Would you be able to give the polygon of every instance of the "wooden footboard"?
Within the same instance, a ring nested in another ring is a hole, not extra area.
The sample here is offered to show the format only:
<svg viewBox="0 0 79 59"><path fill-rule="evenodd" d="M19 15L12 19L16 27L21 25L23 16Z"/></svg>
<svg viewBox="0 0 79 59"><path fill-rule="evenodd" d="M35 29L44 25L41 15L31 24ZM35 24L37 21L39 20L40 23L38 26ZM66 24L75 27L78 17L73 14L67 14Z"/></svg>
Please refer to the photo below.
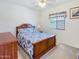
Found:
<svg viewBox="0 0 79 59"><path fill-rule="evenodd" d="M33 43L34 48L34 52L33 59L38 59L47 52L55 46L56 46L56 40L55 36L48 38L35 43Z"/></svg>

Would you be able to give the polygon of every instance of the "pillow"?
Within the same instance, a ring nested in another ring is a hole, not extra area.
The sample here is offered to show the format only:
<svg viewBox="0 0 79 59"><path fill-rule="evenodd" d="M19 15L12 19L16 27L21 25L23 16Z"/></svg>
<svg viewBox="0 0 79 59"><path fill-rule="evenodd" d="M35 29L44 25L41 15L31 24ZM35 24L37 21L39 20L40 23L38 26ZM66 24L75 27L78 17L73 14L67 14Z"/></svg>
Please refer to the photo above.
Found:
<svg viewBox="0 0 79 59"><path fill-rule="evenodd" d="M18 32L21 34L25 32L25 30L23 29L18 29Z"/></svg>
<svg viewBox="0 0 79 59"><path fill-rule="evenodd" d="M25 30L32 33L34 30L33 28L28 28Z"/></svg>
<svg viewBox="0 0 79 59"><path fill-rule="evenodd" d="M35 30L36 32L35 27L30 27L32 28L26 28L18 29L18 32L35 32Z"/></svg>
<svg viewBox="0 0 79 59"><path fill-rule="evenodd" d="M31 33L36 31L35 28L31 27L33 28L28 28L18 29L18 32L24 33L28 33L31 32Z"/></svg>
<svg viewBox="0 0 79 59"><path fill-rule="evenodd" d="M30 29L26 28L25 28L21 29L18 29L19 34L20 33L24 33L22 34L27 33L31 32Z"/></svg>

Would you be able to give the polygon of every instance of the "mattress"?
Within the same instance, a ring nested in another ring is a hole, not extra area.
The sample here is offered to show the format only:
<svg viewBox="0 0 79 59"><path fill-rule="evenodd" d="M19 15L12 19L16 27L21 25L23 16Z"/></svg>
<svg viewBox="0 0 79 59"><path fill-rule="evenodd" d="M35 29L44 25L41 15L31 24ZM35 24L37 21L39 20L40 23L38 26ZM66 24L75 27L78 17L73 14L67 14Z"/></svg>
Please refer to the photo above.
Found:
<svg viewBox="0 0 79 59"><path fill-rule="evenodd" d="M59 44L61 45L58 45L54 48L52 49L47 53L40 58L41 59L79 59L79 49L77 48L72 47L64 44Z"/></svg>

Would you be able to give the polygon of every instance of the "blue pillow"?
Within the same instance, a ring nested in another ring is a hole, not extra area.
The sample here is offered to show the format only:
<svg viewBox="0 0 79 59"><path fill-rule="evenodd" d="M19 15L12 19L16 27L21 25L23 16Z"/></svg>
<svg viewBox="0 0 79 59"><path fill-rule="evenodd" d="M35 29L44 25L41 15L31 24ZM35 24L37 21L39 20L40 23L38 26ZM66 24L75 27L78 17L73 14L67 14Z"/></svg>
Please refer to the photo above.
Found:
<svg viewBox="0 0 79 59"><path fill-rule="evenodd" d="M24 28L22 29L18 29L18 32L23 33L32 33L36 31L35 28Z"/></svg>

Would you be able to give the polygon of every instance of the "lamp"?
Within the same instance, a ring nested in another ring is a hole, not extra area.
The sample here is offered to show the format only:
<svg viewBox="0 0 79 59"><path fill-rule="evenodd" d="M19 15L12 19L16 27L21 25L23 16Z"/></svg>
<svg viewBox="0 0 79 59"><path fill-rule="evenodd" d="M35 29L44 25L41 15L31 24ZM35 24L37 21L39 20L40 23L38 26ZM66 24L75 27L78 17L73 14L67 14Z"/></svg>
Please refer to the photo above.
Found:
<svg viewBox="0 0 79 59"><path fill-rule="evenodd" d="M38 3L39 6L41 7L45 7L47 3L47 0L39 0Z"/></svg>
<svg viewBox="0 0 79 59"><path fill-rule="evenodd" d="M40 25L38 25L36 29L39 31L40 31Z"/></svg>

